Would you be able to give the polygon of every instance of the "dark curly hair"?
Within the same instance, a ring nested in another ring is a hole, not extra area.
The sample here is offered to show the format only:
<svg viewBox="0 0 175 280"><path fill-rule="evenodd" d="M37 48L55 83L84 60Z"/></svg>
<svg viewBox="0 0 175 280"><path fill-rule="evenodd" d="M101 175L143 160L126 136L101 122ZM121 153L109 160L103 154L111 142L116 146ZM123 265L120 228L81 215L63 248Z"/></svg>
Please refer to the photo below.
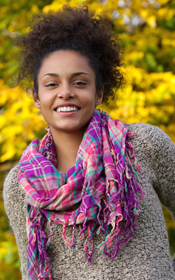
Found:
<svg viewBox="0 0 175 280"><path fill-rule="evenodd" d="M103 84L104 88L104 96L103 101L107 103L109 98L113 99L115 95L115 90L120 88L124 85L125 81L123 74L120 68L122 56L117 36L112 30L112 23L109 17L104 13L96 17L94 12L88 9L87 5L84 6L76 8L72 8L68 6L64 6L54 14L35 16L33 20L34 24L27 35L21 36L18 40L16 44L22 48L20 55L22 58L22 62L18 73L17 84L25 78L32 82L33 80L33 86L36 92L38 92L38 87L37 76L43 61L51 52L62 50L74 50L87 57L90 65L94 71L96 76L96 84L97 92Z"/></svg>

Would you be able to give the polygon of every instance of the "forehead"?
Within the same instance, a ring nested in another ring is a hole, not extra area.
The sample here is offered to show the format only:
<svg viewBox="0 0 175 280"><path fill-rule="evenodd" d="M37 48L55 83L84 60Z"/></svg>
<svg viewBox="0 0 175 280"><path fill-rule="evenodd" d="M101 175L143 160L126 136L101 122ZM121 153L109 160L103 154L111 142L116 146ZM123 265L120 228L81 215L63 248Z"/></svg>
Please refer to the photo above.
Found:
<svg viewBox="0 0 175 280"><path fill-rule="evenodd" d="M71 74L77 72L86 72L90 75L94 76L95 78L95 74L89 63L88 58L78 52L71 50L61 50L50 53L45 59L44 59L39 72L39 76L41 77L47 73L57 73L58 75L65 74Z"/></svg>

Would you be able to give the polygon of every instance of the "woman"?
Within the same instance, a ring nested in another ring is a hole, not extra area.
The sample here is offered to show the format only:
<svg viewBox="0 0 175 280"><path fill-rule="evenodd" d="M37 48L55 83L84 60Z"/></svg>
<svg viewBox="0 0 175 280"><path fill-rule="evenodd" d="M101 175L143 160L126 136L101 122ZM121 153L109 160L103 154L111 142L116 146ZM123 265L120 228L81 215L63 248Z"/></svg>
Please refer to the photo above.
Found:
<svg viewBox="0 0 175 280"><path fill-rule="evenodd" d="M175 279L175 274L169 252L168 238L160 201L175 215L175 146L166 134L158 128L144 124L124 124L118 120L113 120L95 107L114 96L114 91L125 83L121 70L121 55L116 36L111 30L110 22L107 16L95 17L86 6L79 8L70 8L66 6L53 15L44 15L40 17L28 34L18 41L23 50L23 59L18 78L18 82L26 77L33 82L33 95L34 105L40 109L48 125L48 132L42 140L35 139L24 151L18 166L11 170L4 183L4 204L17 241L21 263L22 279L73 279L109 279L156 279Z"/></svg>

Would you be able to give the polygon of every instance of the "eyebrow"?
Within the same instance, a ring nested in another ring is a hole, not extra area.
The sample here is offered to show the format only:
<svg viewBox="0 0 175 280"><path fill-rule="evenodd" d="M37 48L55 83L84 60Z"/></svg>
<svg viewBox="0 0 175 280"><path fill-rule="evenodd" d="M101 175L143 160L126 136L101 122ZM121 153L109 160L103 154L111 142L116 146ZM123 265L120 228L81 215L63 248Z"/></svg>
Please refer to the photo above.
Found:
<svg viewBox="0 0 175 280"><path fill-rule="evenodd" d="M75 77L81 75L85 75L89 76L89 74L85 72L77 72L72 74L71 73L71 77ZM43 77L47 75L54 77L59 77L59 75L55 73L45 73L47 74L43 75Z"/></svg>

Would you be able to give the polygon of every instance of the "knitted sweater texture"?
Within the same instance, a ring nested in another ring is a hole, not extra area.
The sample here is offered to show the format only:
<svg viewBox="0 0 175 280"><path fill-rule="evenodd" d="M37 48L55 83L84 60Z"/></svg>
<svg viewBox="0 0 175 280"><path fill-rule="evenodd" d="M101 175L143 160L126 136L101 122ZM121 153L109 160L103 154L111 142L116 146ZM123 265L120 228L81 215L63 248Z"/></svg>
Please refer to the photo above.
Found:
<svg viewBox="0 0 175 280"><path fill-rule="evenodd" d="M66 245L62 236L62 226L57 224L53 224L55 233L52 237L48 251L48 255L51 260L51 271L53 280L119 280L175 280L175 260L172 262L169 252L169 245L167 232L162 210L161 203L167 207L175 219L175 145L163 131L156 127L145 124L129 124L129 131L135 134L131 142L134 147L136 156L141 169L138 174L142 181L140 184L145 194L146 200L143 202L140 198L141 214L137 221L138 226L134 230L134 236L126 246L121 245L121 254L114 259L109 258L105 259L101 250L96 247L106 238L101 233L95 237L95 248L91 265L87 265L83 253L84 241L77 238L77 245L74 251ZM26 202L25 195L18 182L17 173L17 166L11 170L6 178L3 191L5 208L17 242L21 264L22 280L27 280L27 255L28 243L26 229ZM71 237L72 231L71 225L67 230L67 235ZM50 232L47 222L44 227L47 234Z"/></svg>

